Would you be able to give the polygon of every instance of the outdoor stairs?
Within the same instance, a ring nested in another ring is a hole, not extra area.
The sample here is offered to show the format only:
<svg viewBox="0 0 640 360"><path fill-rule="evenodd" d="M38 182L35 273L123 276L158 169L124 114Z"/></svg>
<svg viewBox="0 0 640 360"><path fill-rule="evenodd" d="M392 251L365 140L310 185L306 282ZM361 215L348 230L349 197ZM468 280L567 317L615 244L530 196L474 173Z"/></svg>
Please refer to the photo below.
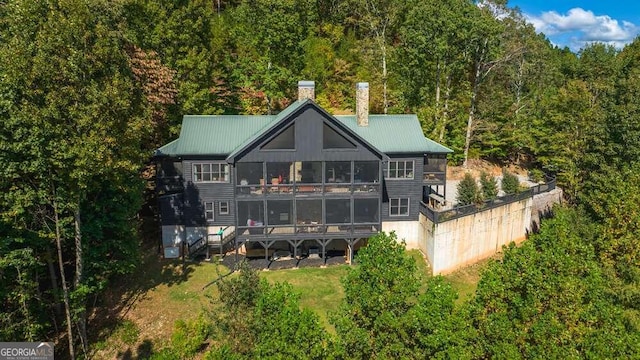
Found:
<svg viewBox="0 0 640 360"><path fill-rule="evenodd" d="M219 254L222 255L225 247L235 239L236 234L235 229L228 231L231 226L227 226L226 228L221 228L217 234L210 234L205 237L202 237L187 245L187 249L186 250L189 257L193 259L204 254L206 255L210 255L211 250L218 250Z"/></svg>

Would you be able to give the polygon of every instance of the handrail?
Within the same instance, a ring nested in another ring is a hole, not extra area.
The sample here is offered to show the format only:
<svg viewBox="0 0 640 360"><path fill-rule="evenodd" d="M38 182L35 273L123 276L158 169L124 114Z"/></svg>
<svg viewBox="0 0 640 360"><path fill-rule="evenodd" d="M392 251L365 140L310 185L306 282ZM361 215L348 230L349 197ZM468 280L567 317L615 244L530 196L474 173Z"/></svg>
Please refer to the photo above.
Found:
<svg viewBox="0 0 640 360"><path fill-rule="evenodd" d="M556 188L556 177L547 177L548 181L545 183L536 185L518 193L507 195L483 202L482 204L472 204L460 206L445 210L437 210L432 208L423 201L420 202L421 212L430 220L435 223L440 223L480 212L529 198L535 195L551 191Z"/></svg>

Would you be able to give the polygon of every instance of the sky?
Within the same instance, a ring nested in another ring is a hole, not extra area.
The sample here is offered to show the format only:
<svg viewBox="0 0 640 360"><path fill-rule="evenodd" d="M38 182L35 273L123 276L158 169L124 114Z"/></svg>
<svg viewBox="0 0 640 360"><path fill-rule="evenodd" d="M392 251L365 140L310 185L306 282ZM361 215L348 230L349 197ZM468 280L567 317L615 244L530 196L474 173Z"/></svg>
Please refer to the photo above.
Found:
<svg viewBox="0 0 640 360"><path fill-rule="evenodd" d="M620 49L640 35L640 0L557 0L553 1L537 0L508 0L508 6L520 8L527 21L534 25L537 31L545 34L553 44L562 47L566 46L576 52L591 42L600 42L610 44Z"/></svg>

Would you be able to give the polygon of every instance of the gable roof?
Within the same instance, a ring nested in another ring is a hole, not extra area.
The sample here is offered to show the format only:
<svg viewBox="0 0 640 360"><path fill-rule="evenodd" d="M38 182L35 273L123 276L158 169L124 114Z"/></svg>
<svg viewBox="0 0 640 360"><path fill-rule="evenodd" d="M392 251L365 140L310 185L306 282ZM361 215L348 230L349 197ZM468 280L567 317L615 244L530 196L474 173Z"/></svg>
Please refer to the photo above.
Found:
<svg viewBox="0 0 640 360"><path fill-rule="evenodd" d="M173 156L206 155L229 156L238 153L255 141L265 133L287 119L291 115L308 103L312 104L328 116L325 111L311 100L295 101L277 115L184 115L179 138L157 149L155 156ZM341 124L358 138L370 144L372 148L386 154L393 153L449 153L453 151L425 137L422 132L419 121L416 115L369 115L369 125L365 127L357 126L355 115L333 116L337 123Z"/></svg>

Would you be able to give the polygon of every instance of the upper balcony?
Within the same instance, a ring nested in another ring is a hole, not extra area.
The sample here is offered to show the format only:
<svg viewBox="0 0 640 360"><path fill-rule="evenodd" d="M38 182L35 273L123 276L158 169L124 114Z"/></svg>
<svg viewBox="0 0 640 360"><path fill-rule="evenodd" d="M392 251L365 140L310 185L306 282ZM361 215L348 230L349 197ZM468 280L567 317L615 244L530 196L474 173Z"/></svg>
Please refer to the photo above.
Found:
<svg viewBox="0 0 640 360"><path fill-rule="evenodd" d="M377 194L381 193L380 176L380 163L376 161L340 161L336 162L284 162L262 163L238 163L237 172L236 194L240 196L282 195L304 196L324 194L328 196L336 195L367 194Z"/></svg>
<svg viewBox="0 0 640 360"><path fill-rule="evenodd" d="M424 162L422 180L425 185L435 185L444 184L446 180L446 169L447 161L446 156L442 155L432 155L424 158Z"/></svg>

